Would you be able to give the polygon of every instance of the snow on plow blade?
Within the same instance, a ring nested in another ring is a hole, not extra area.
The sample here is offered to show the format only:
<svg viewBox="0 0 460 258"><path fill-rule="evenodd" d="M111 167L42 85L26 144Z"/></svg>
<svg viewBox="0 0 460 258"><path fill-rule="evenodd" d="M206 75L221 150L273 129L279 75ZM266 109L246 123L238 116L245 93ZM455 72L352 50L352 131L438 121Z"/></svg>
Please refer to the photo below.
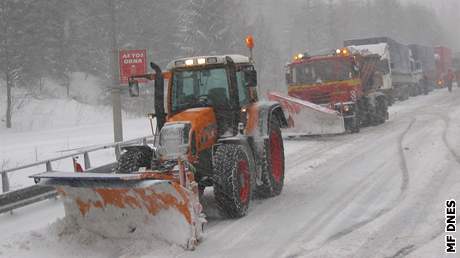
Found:
<svg viewBox="0 0 460 258"><path fill-rule="evenodd" d="M202 213L197 191L182 186L172 178L170 174L164 175L152 172L147 172L136 174L116 174L82 173L48 172L33 176L36 180L40 180L40 184L55 186L64 203L66 217L75 221L78 226L89 231L111 238L147 238L153 236L171 243L176 244L188 249L194 249L203 234L203 225L206 221Z"/></svg>
<svg viewBox="0 0 460 258"><path fill-rule="evenodd" d="M282 95L271 91L268 96L271 101L276 101L280 103L288 120L288 124L289 128L283 133L289 136L298 135L316 135L339 134L346 132L343 116L337 111L296 98Z"/></svg>

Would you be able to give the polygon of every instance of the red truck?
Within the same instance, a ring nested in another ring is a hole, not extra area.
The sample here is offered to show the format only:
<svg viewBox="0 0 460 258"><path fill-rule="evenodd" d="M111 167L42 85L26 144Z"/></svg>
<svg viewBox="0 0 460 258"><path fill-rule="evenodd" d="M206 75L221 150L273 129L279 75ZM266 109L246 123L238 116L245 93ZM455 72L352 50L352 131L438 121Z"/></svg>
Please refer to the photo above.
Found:
<svg viewBox="0 0 460 258"><path fill-rule="evenodd" d="M378 55L368 55L364 56L358 53L352 53L352 50L348 48L342 48L320 55L310 56L307 54L300 54L295 57L292 63L288 64L286 74L289 96L333 109L341 113L344 119L346 130L350 132L358 132L361 126L370 125L374 125L382 123L388 118L388 113L387 109L388 103L384 94L378 90L383 83L382 79L382 75L377 68L382 57Z"/></svg>
<svg viewBox="0 0 460 258"><path fill-rule="evenodd" d="M439 46L434 48L435 53L436 65L436 70L437 84L439 88L441 88L445 87L445 77L449 69L452 69L453 65L453 59L452 50L449 48L441 46Z"/></svg>
<svg viewBox="0 0 460 258"><path fill-rule="evenodd" d="M460 52L459 52L455 54L453 60L453 70L454 70L457 83L457 84L460 88Z"/></svg>

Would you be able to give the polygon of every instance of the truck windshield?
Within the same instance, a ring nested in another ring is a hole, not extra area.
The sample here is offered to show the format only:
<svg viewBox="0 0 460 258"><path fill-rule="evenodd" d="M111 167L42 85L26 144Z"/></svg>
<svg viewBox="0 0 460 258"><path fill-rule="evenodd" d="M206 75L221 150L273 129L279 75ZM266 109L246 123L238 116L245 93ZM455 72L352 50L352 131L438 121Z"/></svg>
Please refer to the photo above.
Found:
<svg viewBox="0 0 460 258"><path fill-rule="evenodd" d="M340 60L323 60L313 61L308 63L296 64L292 66L293 78L293 83L298 84L308 84L321 83L333 81L339 81L348 80L353 78L353 70L351 62L347 60L342 59Z"/></svg>
<svg viewBox="0 0 460 258"><path fill-rule="evenodd" d="M173 73L172 98L172 111L177 112L188 108L210 106L219 106L224 107L229 105L229 86L227 72L225 68L216 68L212 69L191 70L181 71L176 71Z"/></svg>

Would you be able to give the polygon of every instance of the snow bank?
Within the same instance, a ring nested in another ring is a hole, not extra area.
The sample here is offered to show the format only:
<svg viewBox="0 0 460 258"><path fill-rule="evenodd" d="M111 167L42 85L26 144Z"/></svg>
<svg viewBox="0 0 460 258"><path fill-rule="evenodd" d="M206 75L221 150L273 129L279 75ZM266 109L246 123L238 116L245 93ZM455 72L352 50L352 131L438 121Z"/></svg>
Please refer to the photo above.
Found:
<svg viewBox="0 0 460 258"><path fill-rule="evenodd" d="M70 256L75 257L140 257L144 256L153 257L168 257L177 255L184 250L178 246L169 245L154 238L136 239L108 239L83 229L78 228L71 220L63 219L59 219L45 229L37 230L26 233L19 234L3 242L0 252L0 256L5 257L66 257ZM48 251L53 249L53 252Z"/></svg>
<svg viewBox="0 0 460 258"><path fill-rule="evenodd" d="M29 89L14 87L12 91L13 98L12 102L12 122L14 131L26 131L47 129L61 127L71 127L81 125L105 122L110 122L112 118L112 111L110 106L99 105L96 103L103 103L103 99L107 97L107 92L101 81L96 77L79 73L73 73L70 77L70 89L69 96L67 96L67 89L61 85L49 79L43 79L41 85L31 85ZM4 81L0 81L0 126L0 130L4 130L6 120L6 86Z"/></svg>
<svg viewBox="0 0 460 258"><path fill-rule="evenodd" d="M47 99L41 100L35 99L31 99L20 109L15 111L13 115L12 122L14 131L27 131L49 129L53 128L72 127L81 125L85 125L104 122L110 122L112 118L112 112L110 106L94 106L80 103L74 100L68 99Z"/></svg>
<svg viewBox="0 0 460 258"><path fill-rule="evenodd" d="M0 81L0 168L4 169L16 167L30 163L51 158L70 153L69 150L113 142L112 107L108 106L83 103L71 98L55 98L64 94L63 87L46 80L42 90L46 92L47 98L40 99L22 88L14 88L13 116L12 120L13 128L5 129L5 117L6 107L5 103L6 93L5 84ZM137 118L125 112L123 114L124 139L131 139L146 136L151 134L150 126L146 118ZM84 87L90 88L94 86L93 94L97 93L97 79L90 76L85 80L84 75L76 73L72 80L71 89L80 87L80 94L72 89L71 94L85 98L82 94L89 93ZM40 167L9 174L11 190L27 186L34 182L26 176L42 171L36 169L44 169ZM96 166L106 164L114 161L113 150L108 149L91 155L91 165ZM53 169L72 170L72 164L70 160L53 162Z"/></svg>

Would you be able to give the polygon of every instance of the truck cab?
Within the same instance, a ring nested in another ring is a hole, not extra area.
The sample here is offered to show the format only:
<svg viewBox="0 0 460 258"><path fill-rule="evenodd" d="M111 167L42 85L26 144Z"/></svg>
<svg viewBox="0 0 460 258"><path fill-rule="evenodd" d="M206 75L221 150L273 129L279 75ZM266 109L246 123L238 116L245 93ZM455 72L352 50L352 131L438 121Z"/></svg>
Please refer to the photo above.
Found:
<svg viewBox="0 0 460 258"><path fill-rule="evenodd" d="M379 91L385 82L383 75L382 69L378 69L381 63L380 56L372 54L364 56L359 53L354 53L351 48L340 48L323 55L311 56L304 54L296 55L293 62L287 66L286 77L289 96L321 105L326 106L341 113L344 119L346 129L351 132L358 132L361 126L382 123L387 119L387 104L384 95Z"/></svg>
<svg viewBox="0 0 460 258"><path fill-rule="evenodd" d="M287 66L286 76L288 87L288 92L290 96L309 101L316 104L333 106L337 104L351 102L355 101L357 97L362 96L362 86L360 80L360 74L356 58L348 54L336 54L334 51L334 54L322 56L314 56L310 57L306 54L297 55L292 63Z"/></svg>

